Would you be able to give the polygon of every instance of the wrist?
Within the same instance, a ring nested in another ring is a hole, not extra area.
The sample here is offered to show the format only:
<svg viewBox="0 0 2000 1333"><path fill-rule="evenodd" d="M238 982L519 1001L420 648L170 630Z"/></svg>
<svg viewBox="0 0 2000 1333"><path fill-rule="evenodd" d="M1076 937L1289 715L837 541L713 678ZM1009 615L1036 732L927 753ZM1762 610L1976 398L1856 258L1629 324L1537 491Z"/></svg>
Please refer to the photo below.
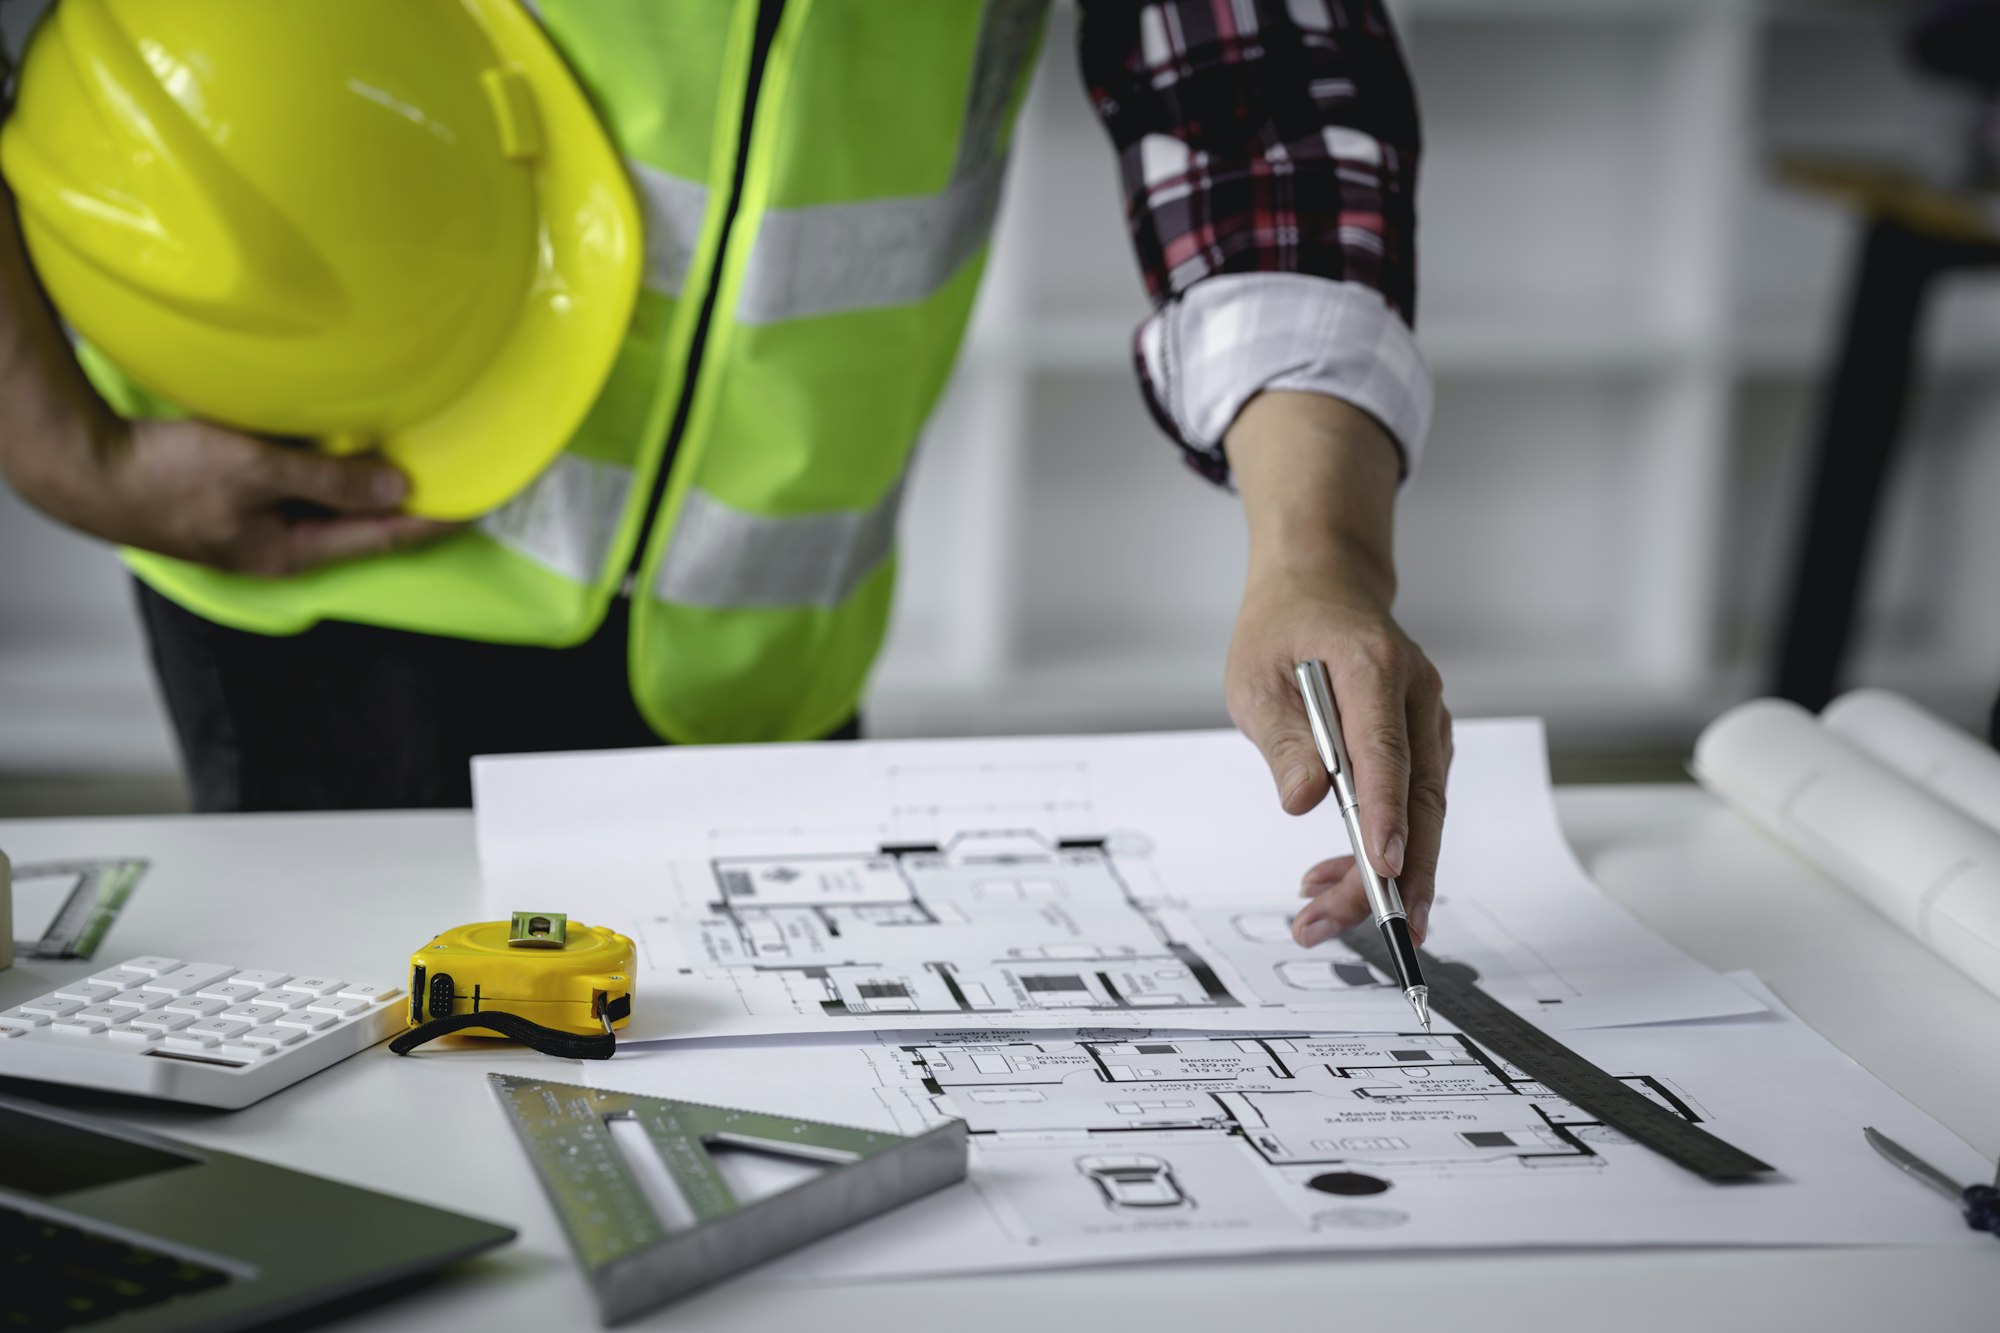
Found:
<svg viewBox="0 0 2000 1333"><path fill-rule="evenodd" d="M1401 470L1401 453L1374 417L1337 398L1311 393L1265 392L1250 401L1231 428L1227 443L1249 526L1251 582L1330 582L1388 605L1396 590L1393 550L1393 517Z"/></svg>
<svg viewBox="0 0 2000 1333"><path fill-rule="evenodd" d="M129 454L131 424L110 412L79 414L64 420L12 423L6 433L13 443L0 458L0 468L20 495L49 516L72 527L101 536L101 521L115 480L119 461Z"/></svg>
<svg viewBox="0 0 2000 1333"><path fill-rule="evenodd" d="M1251 595L1266 593L1288 599L1309 590L1314 596L1367 605L1385 611L1393 604L1398 589L1393 557L1366 538L1336 532L1316 534L1310 541L1254 544L1246 576L1246 591Z"/></svg>

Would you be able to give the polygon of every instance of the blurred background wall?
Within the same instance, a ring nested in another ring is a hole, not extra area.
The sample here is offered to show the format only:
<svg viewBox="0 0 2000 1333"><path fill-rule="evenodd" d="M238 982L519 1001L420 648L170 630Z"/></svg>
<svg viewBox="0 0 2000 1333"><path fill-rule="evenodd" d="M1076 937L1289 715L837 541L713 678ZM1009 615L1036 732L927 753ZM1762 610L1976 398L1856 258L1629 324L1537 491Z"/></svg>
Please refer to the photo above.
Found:
<svg viewBox="0 0 2000 1333"><path fill-rule="evenodd" d="M1773 155L1808 150L1946 172L1959 156L1967 100L1905 66L1899 4L1728 0L1409 0L1395 5L1423 101L1428 144L1421 185L1419 338L1438 378L1438 418L1421 473L1406 491L1399 534L1403 621L1440 665L1458 715L1545 715L1563 774L1671 774L1704 720L1764 686L1802 491L1815 397L1836 337L1858 224L1843 207L1776 182ZM906 517L902 602L866 715L870 733L883 736L1222 725L1221 666L1238 590L1245 541L1237 503L1183 470L1142 409L1130 375L1129 332L1146 308L1125 236L1112 155L1079 86L1069 5L1059 4L1026 117L983 301L956 380L925 444ZM1895 687L1970 726L2000 691L2000 528L1984 517L2000 500L2000 277L1947 281L1922 346L1922 370L1867 588L1851 679ZM147 674L125 578L111 553L44 520L0 490L0 810L163 807L177 800L169 739ZM36 5L4 6L12 49Z"/></svg>

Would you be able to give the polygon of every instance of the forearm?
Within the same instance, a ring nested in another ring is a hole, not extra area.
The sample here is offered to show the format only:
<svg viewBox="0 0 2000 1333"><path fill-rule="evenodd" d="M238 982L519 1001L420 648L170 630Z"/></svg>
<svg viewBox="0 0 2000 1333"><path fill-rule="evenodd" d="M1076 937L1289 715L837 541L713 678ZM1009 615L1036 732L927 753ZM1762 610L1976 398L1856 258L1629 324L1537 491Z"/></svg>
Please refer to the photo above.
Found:
<svg viewBox="0 0 2000 1333"><path fill-rule="evenodd" d="M1226 436L1226 449L1245 511L1250 537L1250 578L1301 576L1339 584L1328 592L1349 591L1387 607L1396 593L1392 525L1402 460L1396 445L1373 417L1340 399L1320 394L1273 390L1258 394L1240 413Z"/></svg>
<svg viewBox="0 0 2000 1333"><path fill-rule="evenodd" d="M34 275L24 247L11 193L0 185L0 472L20 494L58 519L83 527L91 526L88 478L119 430L120 421L88 382L58 321Z"/></svg>
<svg viewBox="0 0 2000 1333"><path fill-rule="evenodd" d="M1309 735L1294 679L1294 664L1312 658L1326 662L1340 707L1342 730L1353 758L1367 856L1376 870L1398 878L1419 941L1427 928L1444 817L1445 779L1451 756L1451 724L1437 670L1394 621L1393 517L1401 460L1393 441L1374 418L1343 400L1325 395L1265 391L1243 408L1227 434L1227 450L1250 523L1250 570L1226 669L1231 716L1265 755L1286 811L1300 815L1326 795L1327 777ZM1308 870L1302 888L1312 900L1293 923L1296 942L1311 948L1368 915L1363 880L1352 857L1335 857Z"/></svg>

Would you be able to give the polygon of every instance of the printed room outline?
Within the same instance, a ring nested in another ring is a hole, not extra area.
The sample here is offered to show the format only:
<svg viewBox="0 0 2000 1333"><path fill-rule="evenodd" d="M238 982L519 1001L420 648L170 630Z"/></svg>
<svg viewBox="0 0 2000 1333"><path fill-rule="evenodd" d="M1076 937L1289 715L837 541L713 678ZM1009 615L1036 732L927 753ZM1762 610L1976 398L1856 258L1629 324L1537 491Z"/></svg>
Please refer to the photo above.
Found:
<svg viewBox="0 0 2000 1333"><path fill-rule="evenodd" d="M945 843L886 844L870 852L716 856L710 860L715 892L694 932L699 958L727 973L754 973L784 981L800 1008L812 1006L828 1017L865 1019L886 1014L951 1017L1056 1011L1082 1014L1172 1008L1236 1008L1244 1005L1196 948L1174 937L1129 887L1101 838L1055 840L1029 830L962 831Z"/></svg>
<svg viewBox="0 0 2000 1333"><path fill-rule="evenodd" d="M1058 1041L908 1045L897 1048L932 1101L933 1112L964 1117L972 1134L990 1141L1072 1138L1126 1150L1204 1138L1238 1141L1268 1167L1290 1170L1339 1168L1397 1174L1604 1166L1604 1147L1625 1142L1622 1135L1457 1034L1379 1033L1239 1036L1154 1036ZM1651 1075L1629 1075L1623 1081L1695 1124L1704 1119L1697 1106Z"/></svg>

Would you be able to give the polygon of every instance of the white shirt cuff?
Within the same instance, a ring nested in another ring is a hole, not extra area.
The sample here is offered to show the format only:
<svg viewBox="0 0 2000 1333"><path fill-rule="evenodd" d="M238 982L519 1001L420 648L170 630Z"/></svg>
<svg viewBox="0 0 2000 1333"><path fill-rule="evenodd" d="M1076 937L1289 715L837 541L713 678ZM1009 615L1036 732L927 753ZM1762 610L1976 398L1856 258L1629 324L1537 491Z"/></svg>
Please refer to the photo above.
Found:
<svg viewBox="0 0 2000 1333"><path fill-rule="evenodd" d="M1246 402L1265 388L1317 392L1342 399L1372 414L1401 448L1405 479L1415 472L1429 428L1433 405L1432 378L1408 326L1372 286L1294 273L1223 274L1194 283L1179 299L1156 312L1138 331L1138 350L1153 403L1191 449L1213 451Z"/></svg>

